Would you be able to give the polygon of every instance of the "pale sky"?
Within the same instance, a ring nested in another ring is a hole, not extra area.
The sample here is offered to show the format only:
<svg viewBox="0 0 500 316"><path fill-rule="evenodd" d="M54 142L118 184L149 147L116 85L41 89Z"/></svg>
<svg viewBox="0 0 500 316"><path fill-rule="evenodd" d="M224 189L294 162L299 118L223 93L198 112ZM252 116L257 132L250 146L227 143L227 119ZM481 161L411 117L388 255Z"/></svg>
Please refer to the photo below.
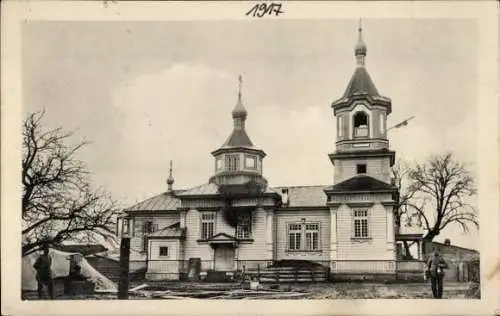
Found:
<svg viewBox="0 0 500 316"><path fill-rule="evenodd" d="M357 37L358 20L281 20L263 21L146 22L24 22L23 37L23 113L45 108L47 125L79 130L75 141L84 138L92 142L79 156L95 174L94 183L105 186L124 206L165 191L169 160L174 162L175 188L190 188L207 182L213 172L214 162L210 152L222 145L232 130L231 111L237 102L238 74L243 75L243 102L248 112L247 130L251 140L268 154L264 162L264 174L271 186L332 184L333 169L327 154L334 151L335 122L330 104L342 95L355 68L354 47ZM389 117L388 127L414 115L416 116L406 128L389 131L390 145L398 158L422 162L429 155L451 150L475 172L477 127L477 29L474 20L442 20L363 19L363 37L368 49L366 66L379 92L393 100L393 112ZM452 226L436 239L452 238L452 243L468 247L478 247L477 233L461 234L458 226Z"/></svg>

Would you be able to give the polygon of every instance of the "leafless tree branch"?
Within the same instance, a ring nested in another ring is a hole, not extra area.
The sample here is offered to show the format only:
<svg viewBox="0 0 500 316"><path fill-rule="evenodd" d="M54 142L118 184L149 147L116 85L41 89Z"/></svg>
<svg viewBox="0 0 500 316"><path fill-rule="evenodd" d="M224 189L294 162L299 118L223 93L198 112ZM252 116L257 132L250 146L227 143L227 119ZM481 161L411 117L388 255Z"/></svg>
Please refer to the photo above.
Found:
<svg viewBox="0 0 500 316"><path fill-rule="evenodd" d="M75 133L63 131L61 128L49 129L44 128L42 124L45 111L30 114L24 122L23 131L22 181L23 187L22 205L23 233L22 249L23 256L37 250L40 246L59 243L68 239L94 238L98 236L109 239L114 237L114 227L118 211L117 203L102 189L94 189L89 178L90 173L83 162L77 159L76 154L89 142L83 141L76 144L71 144L71 139Z"/></svg>

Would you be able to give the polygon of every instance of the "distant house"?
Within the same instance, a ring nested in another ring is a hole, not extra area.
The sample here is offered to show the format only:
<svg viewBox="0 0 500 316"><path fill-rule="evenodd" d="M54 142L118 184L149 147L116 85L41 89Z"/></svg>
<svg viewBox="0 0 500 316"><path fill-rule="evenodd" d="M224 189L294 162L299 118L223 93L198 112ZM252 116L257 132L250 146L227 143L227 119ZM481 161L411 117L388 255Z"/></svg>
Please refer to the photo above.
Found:
<svg viewBox="0 0 500 316"><path fill-rule="evenodd" d="M452 245L450 239L445 239L444 243L436 242L429 242L425 243L425 252L424 257L427 259L431 257L434 251L438 251L449 265L449 269L446 271L445 280L452 281L469 281L471 278L470 274L473 273L470 267L470 263L474 261L478 261L480 257L479 251L454 245Z"/></svg>
<svg viewBox="0 0 500 316"><path fill-rule="evenodd" d="M397 244L407 240L414 241L420 246L421 236L401 234L394 221L394 213L399 193L390 178L390 169L395 161L395 152L390 149L387 131L387 118L392 112L392 100L379 94L365 67L366 46L363 41L360 28L358 42L355 47L356 68L344 94L331 105L337 128L336 139L324 139L335 144L335 152L328 155L333 166L335 179L328 185L269 187L263 171L265 152L253 144L245 129L247 111L243 105L240 90L236 106L232 112L233 130L222 146L212 152L214 172L206 177L208 181L196 187L182 190L173 190L172 166L167 182L168 190L127 208L122 223L118 226L119 236L129 236L131 241L131 251L144 253L148 279L177 279L193 275L220 275L230 278L240 271L258 271L265 274L279 267L285 269L308 261L312 270L304 276L294 275L296 280L323 279L323 275L315 276L316 269L322 270L334 279L369 278L396 278L400 272L416 271L423 280L424 266L420 254L412 261L397 260L396 252ZM311 166L311 172L330 172ZM191 273L192 268L201 273Z"/></svg>

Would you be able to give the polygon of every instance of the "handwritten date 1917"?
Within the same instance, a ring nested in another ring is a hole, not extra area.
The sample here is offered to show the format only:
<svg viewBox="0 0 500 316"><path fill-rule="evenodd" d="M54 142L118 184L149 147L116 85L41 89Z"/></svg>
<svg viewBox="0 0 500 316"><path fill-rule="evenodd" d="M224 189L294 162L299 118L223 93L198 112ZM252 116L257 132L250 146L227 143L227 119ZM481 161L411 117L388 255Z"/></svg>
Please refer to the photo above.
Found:
<svg viewBox="0 0 500 316"><path fill-rule="evenodd" d="M278 3L261 3L253 6L246 14L247 16L258 17L260 18L266 15L270 15L274 14L277 16L285 11L281 11L282 5Z"/></svg>

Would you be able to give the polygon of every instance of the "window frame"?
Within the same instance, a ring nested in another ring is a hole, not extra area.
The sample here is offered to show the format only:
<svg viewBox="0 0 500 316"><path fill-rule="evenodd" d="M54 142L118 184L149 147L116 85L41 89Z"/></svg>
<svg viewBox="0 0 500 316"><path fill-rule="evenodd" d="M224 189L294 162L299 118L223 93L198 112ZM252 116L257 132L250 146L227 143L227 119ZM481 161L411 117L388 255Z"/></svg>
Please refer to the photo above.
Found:
<svg viewBox="0 0 500 316"><path fill-rule="evenodd" d="M286 250L290 252L322 252L321 237L321 223L313 221L302 221L298 222L286 222L287 227L286 231L287 235L287 245ZM312 226L316 226L316 229L308 229ZM316 246L314 243L314 236L316 236ZM312 237L308 237L309 234Z"/></svg>
<svg viewBox="0 0 500 316"><path fill-rule="evenodd" d="M351 136L355 139L371 138L370 137L370 115L363 110L362 110L355 112L352 116L352 129L353 135ZM367 134L362 136L357 135L357 131L359 127L360 126L357 127L355 123L356 117L361 114L363 114L366 118L366 128Z"/></svg>
<svg viewBox="0 0 500 316"><path fill-rule="evenodd" d="M337 129L338 137L341 138L344 136L343 133L343 117L341 116L339 116L337 122Z"/></svg>
<svg viewBox="0 0 500 316"><path fill-rule="evenodd" d="M169 257L169 247L167 246L159 246L158 251L158 257ZM165 249L166 249L166 254L162 254L162 250Z"/></svg>
<svg viewBox="0 0 500 316"><path fill-rule="evenodd" d="M236 171L240 170L241 165L240 156L239 154L226 154L225 157L224 170L229 171Z"/></svg>
<svg viewBox="0 0 500 316"><path fill-rule="evenodd" d="M246 169L250 169L254 170L258 169L257 162L257 157L253 155L249 155L245 154L244 157L244 166ZM249 166L247 163L248 160L252 160L253 162L253 166Z"/></svg>
<svg viewBox="0 0 500 316"><path fill-rule="evenodd" d="M215 161L215 167L216 171L223 170L224 166L224 159L221 157L217 157Z"/></svg>
<svg viewBox="0 0 500 316"><path fill-rule="evenodd" d="M240 223L241 219L242 218L238 218L237 226L236 226L235 230L235 234L236 238L246 240L252 239L253 227L252 222L253 218L251 213L247 213L243 214L239 214L247 219L247 227L250 229L244 230L243 229L244 226Z"/></svg>
<svg viewBox="0 0 500 316"><path fill-rule="evenodd" d="M381 135L384 135L386 131L385 123L385 117L384 113L380 113L379 120L379 131Z"/></svg>
<svg viewBox="0 0 500 316"><path fill-rule="evenodd" d="M214 211L204 211L200 212L200 237L202 240L206 240L214 236L215 235L216 223L216 212ZM204 234L204 224L207 224L207 229L206 234ZM205 218L203 217L209 215L213 216L211 217L213 218ZM209 226L210 228L210 223L212 227L211 232L209 228Z"/></svg>
<svg viewBox="0 0 500 316"><path fill-rule="evenodd" d="M352 224L353 222L352 231L352 239L371 239L370 232L371 232L370 225L370 216L368 208L357 208L353 209L352 218Z"/></svg>
<svg viewBox="0 0 500 316"><path fill-rule="evenodd" d="M367 164L365 163L358 163L360 164L356 164L356 174L361 175L366 175L367 173ZM359 170L360 167L364 167L364 172L360 172Z"/></svg>

